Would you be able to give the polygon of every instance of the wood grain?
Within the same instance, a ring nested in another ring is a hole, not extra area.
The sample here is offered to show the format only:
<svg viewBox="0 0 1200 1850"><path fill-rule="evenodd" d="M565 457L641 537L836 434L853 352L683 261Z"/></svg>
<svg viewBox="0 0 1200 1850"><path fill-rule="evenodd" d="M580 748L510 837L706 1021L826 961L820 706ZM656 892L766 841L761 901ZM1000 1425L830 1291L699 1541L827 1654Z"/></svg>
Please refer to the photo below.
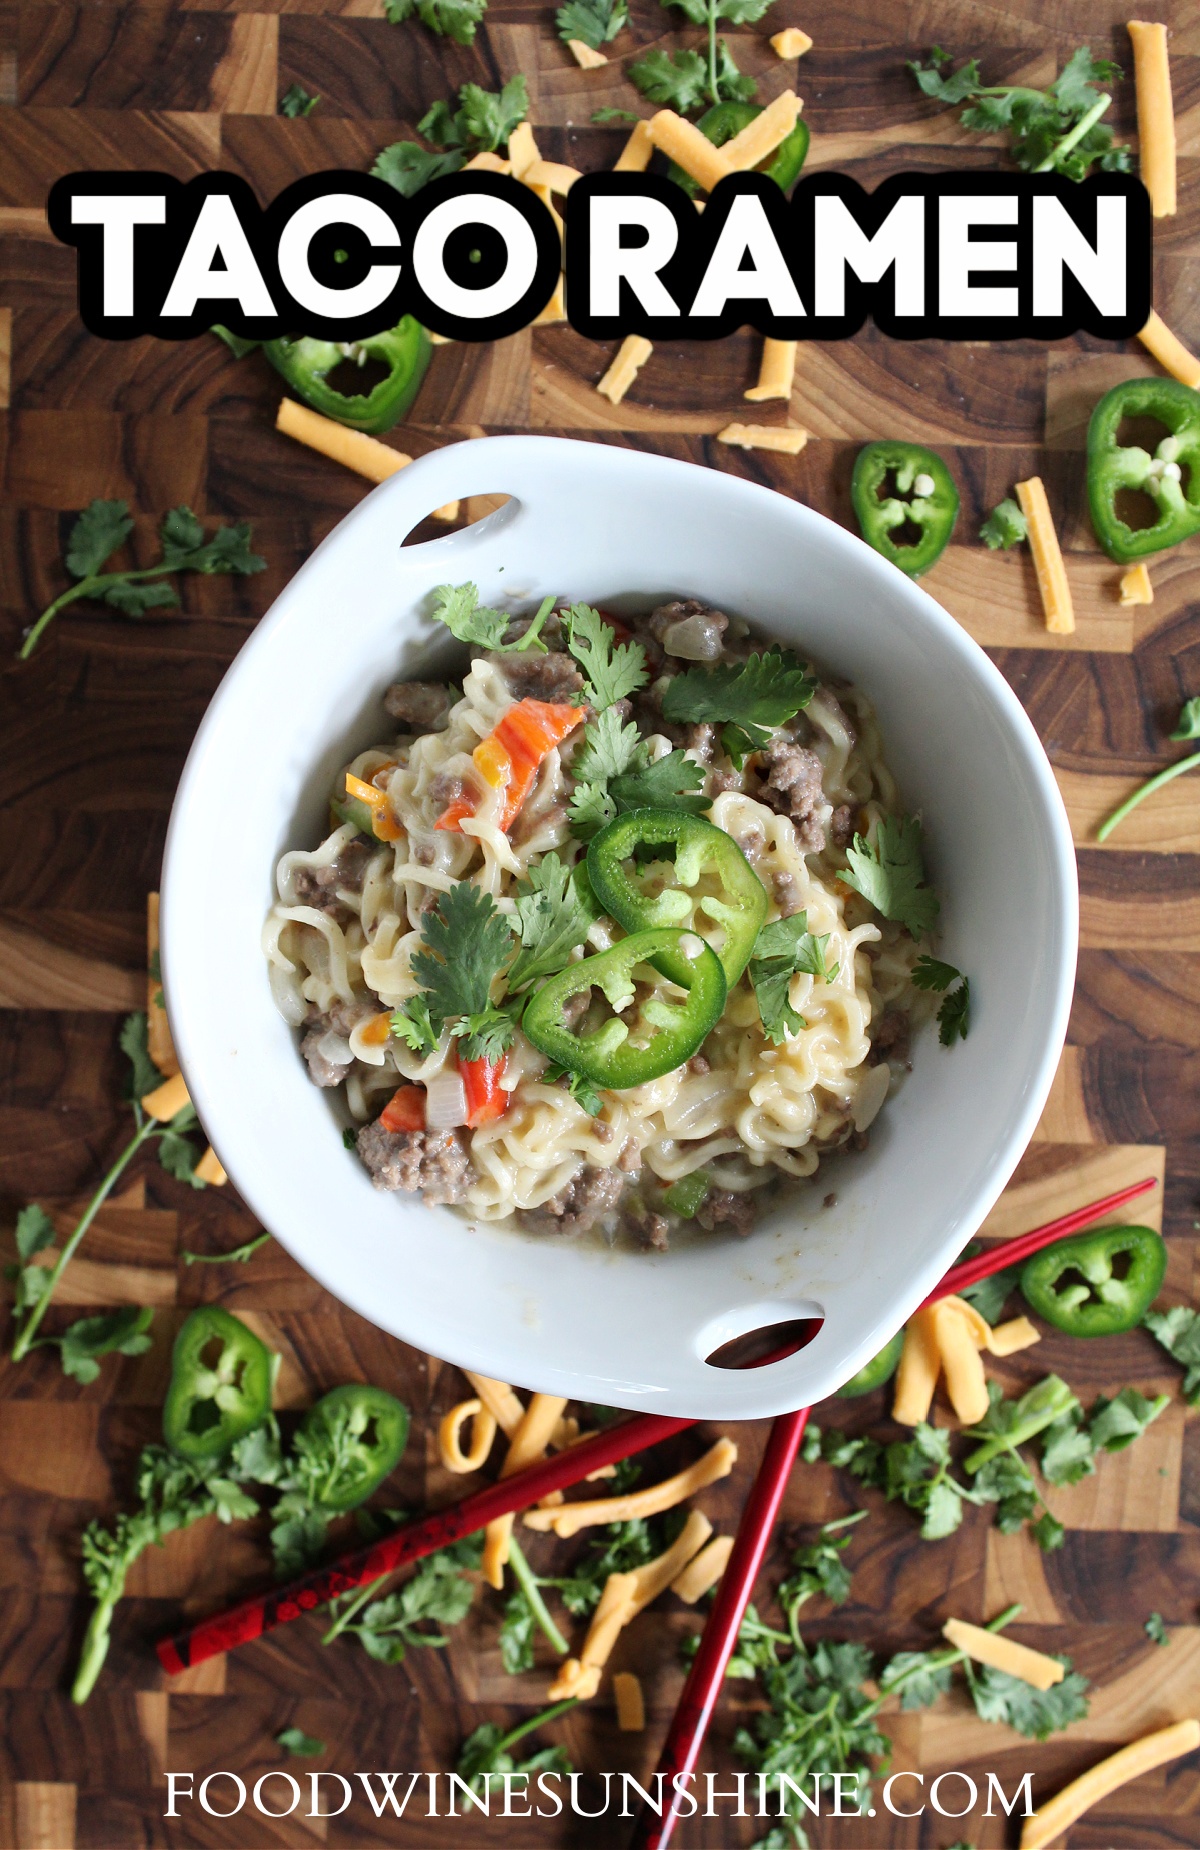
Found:
<svg viewBox="0 0 1200 1850"><path fill-rule="evenodd" d="M217 341L99 343L80 327L72 255L50 237L42 206L52 180L77 168L239 173L267 200L296 178L328 167L364 170L438 98L524 73L543 153L585 169L610 165L626 131L590 122L603 104L650 113L623 75L638 53L695 42L679 15L639 0L604 69L582 73L555 35L550 6L494 0L471 48L386 20L382 0L183 0L181 5L30 0L0 9L0 661L8 661L30 619L65 587L61 551L73 512L95 495L130 501L135 558L153 557L155 520L172 504L251 523L270 569L254 579L185 582L182 610L127 625L92 605L66 611L33 662L0 668L0 1248L7 1261L16 1207L40 1199L61 1235L130 1131L116 1026L142 999L143 897L157 883L172 791L207 701L254 624L315 545L364 495L363 483L277 436L278 378L256 357L239 363ZM1184 778L1138 810L1103 849L1094 827L1127 790L1175 755L1167 736L1200 679L1200 538L1152 560L1153 605L1121 609L1115 567L1096 549L1084 496L1083 449L1091 406L1112 383L1157 371L1137 342L892 343L875 332L801 348L792 400L755 413L811 433L800 457L731 451L714 440L758 373L758 337L659 345L620 408L594 391L613 350L557 325L486 347L439 346L409 424L387 439L412 454L494 431L531 429L670 455L776 488L853 530L849 477L862 441L899 435L940 449L963 495L954 542L924 585L994 658L1030 714L1054 765L1079 850L1083 945L1068 1045L1030 1148L982 1231L1010 1235L1149 1173L1158 1184L1135 1214L1168 1234L1167 1303L1193 1302L1200 1268L1200 792ZM64 1377L52 1349L0 1367L0 1840L22 1850L253 1850L466 1844L444 1820L345 1818L164 1821L163 1767L255 1777L287 1767L273 1737L292 1722L328 1744L313 1769L449 1768L462 1738L484 1718L510 1725L541 1703L551 1655L539 1641L535 1670L512 1679L499 1657L500 1602L482 1594L445 1651L412 1648L402 1666L377 1665L353 1643L324 1648L316 1617L165 1684L150 1646L163 1632L260 1584L270 1571L263 1524L200 1524L144 1555L131 1575L100 1692L79 1711L66 1689L82 1623L79 1530L128 1500L139 1447L156 1438L176 1329L197 1302L234 1308L284 1357L276 1400L285 1427L327 1386L376 1380L412 1407L415 1435L385 1501L414 1509L454 1494L429 1435L466 1386L456 1370L388 1338L333 1300L274 1242L243 1264L186 1265L184 1252L227 1253L258 1230L233 1189L194 1194L146 1159L94 1227L46 1325L54 1334L82 1311L135 1300L155 1308L151 1347L83 1386ZM973 1509L952 1539L925 1545L907 1512L824 1465L796 1469L758 1591L759 1607L817 1523L867 1506L847 1553L854 1580L845 1606L809 1602L807 1636L860 1639L879 1652L932 1646L947 1616L981 1619L1020 1599L1020 1638L1070 1655L1095 1685L1089 1717L1041 1746L980 1721L959 1690L925 1713L885 1713L896 1768L1033 1778L1040 1797L1140 1730L1194 1709L1200 1661L1200 1425L1178 1402L1179 1371L1143 1330L1085 1345L1047 1330L1038 1346L993 1368L1008 1393L1058 1371L1086 1403L1127 1383L1174 1398L1144 1439L1076 1486L1048 1492L1069 1533L1052 1556ZM919 95L903 65L935 44L983 60L988 79L1045 84L1079 43L1128 65L1125 11L1112 0L850 0L821 14L778 0L768 20L729 35L765 95L794 82L813 133L809 170L845 170L867 187L900 170L992 169L1001 153ZM699 1617L667 1598L622 1637L612 1662L641 1676L650 1720L644 1736L620 1735L607 1691L558 1726L595 1803L597 1768L648 1776L683 1678L677 1647ZM1155 303L1181 337L1200 347L1200 27L1185 0L1168 0L1180 151L1180 215L1156 226ZM1028 559L985 550L977 533L990 508L1032 473L1046 481L1079 616L1073 639L1047 636ZM1071 1831L1070 1850L1200 1847L1200 1773L1190 1760L1115 1796ZM825 1820L813 1835L822 1850L931 1850L956 1838L999 1850L1007 1827L976 1812L964 1820ZM612 1850L628 1823L491 1818L485 1836L502 1850ZM733 1729L755 1713L752 1684L728 1682L702 1767L730 1785ZM742 1428L737 1472L702 1498L718 1531L732 1532L766 1435ZM694 1850L744 1850L765 1828L729 1808L687 1826ZM888 1432L882 1397L821 1407L821 1423ZM648 1478L677 1469L717 1435L702 1427L647 1460ZM797 66L773 58L765 34L793 22L818 41ZM279 118L277 98L294 82L322 98L308 119ZM562 1547L530 1536L535 1568L558 1572ZM1157 1650L1142 1629L1152 1608L1169 1622L1171 1645ZM1121 135L1135 129L1128 83L1110 113Z"/></svg>

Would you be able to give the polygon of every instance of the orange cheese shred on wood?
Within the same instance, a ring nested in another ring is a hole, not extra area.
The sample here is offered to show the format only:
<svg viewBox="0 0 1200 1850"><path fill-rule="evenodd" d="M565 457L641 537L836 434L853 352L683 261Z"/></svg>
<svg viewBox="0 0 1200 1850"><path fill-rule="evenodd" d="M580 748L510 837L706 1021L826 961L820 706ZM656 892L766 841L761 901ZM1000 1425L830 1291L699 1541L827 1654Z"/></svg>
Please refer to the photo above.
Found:
<svg viewBox="0 0 1200 1850"><path fill-rule="evenodd" d="M925 1307L915 1313L906 1326L904 1342L895 1382L892 1416L897 1423L916 1426L928 1418L940 1372L940 1355L934 1338L931 1312L933 1307Z"/></svg>
<svg viewBox="0 0 1200 1850"><path fill-rule="evenodd" d="M527 1511L523 1519L526 1526L538 1530L552 1530L562 1538L568 1538L584 1527L656 1514L673 1507L699 1490L728 1475L737 1459L737 1445L724 1436L690 1467L671 1478L642 1490L617 1497L566 1503L555 1509Z"/></svg>
<svg viewBox="0 0 1200 1850"><path fill-rule="evenodd" d="M1167 43L1167 28L1161 23L1134 20L1126 24L1133 48L1138 127L1140 175L1150 197L1153 216L1157 218L1176 214L1176 134Z"/></svg>
<svg viewBox="0 0 1200 1850"><path fill-rule="evenodd" d="M1140 341L1165 370L1182 383L1193 389L1200 389L1200 361L1166 325L1153 309L1138 336Z"/></svg>
<svg viewBox="0 0 1200 1850"><path fill-rule="evenodd" d="M613 1674L612 1685L619 1730L623 1732L642 1732L645 1727L645 1707L641 1682L635 1674L630 1672L618 1672Z"/></svg>
<svg viewBox="0 0 1200 1850"><path fill-rule="evenodd" d="M1044 612L1046 630L1054 634L1072 634L1076 628L1071 594L1060 547L1042 480L1035 477L1016 484L1016 497L1028 524L1028 535Z"/></svg>
<svg viewBox="0 0 1200 1850"><path fill-rule="evenodd" d="M500 1475L502 1479L509 1477L543 1455L566 1407L566 1397L534 1393L513 1436ZM514 1512L498 1518L486 1526L482 1567L485 1581L497 1590L503 1586L503 1570L508 1560L509 1544L515 1517Z"/></svg>
<svg viewBox="0 0 1200 1850"><path fill-rule="evenodd" d="M1200 1746L1200 1721L1189 1717L1145 1736L1124 1747L1070 1783L1023 1823L1020 1841L1021 1850L1042 1850L1071 1826L1086 1811L1126 1783Z"/></svg>
<svg viewBox="0 0 1200 1850"><path fill-rule="evenodd" d="M943 1635L954 1648L962 1651L973 1660L1003 1671L1022 1680L1040 1691L1045 1692L1063 1680L1065 1672L1062 1662L1004 1636L953 1617L943 1625Z"/></svg>
<svg viewBox="0 0 1200 1850"><path fill-rule="evenodd" d="M276 421L277 430L376 483L381 483L411 464L411 456L394 450L374 437L352 430L285 397L281 402Z"/></svg>

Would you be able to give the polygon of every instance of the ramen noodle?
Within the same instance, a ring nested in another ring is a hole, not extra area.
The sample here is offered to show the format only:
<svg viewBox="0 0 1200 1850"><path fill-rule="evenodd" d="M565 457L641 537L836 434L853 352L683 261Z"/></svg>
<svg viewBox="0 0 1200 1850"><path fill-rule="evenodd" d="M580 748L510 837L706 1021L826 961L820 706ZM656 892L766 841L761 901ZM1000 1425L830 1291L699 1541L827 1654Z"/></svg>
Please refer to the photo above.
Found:
<svg viewBox="0 0 1200 1850"><path fill-rule="evenodd" d="M864 1145L868 1129L905 1067L910 1030L930 1009L911 981L918 943L840 880L853 836L867 836L901 808L870 703L857 688L823 679L807 704L736 768L717 724L665 720L662 699L671 676L703 664L743 662L756 649L745 623L694 601L675 601L616 627L646 652L645 684L618 703L620 722L636 724L650 762L681 749L697 767L708 821L735 841L767 892L767 922L806 914L807 930L824 942L825 974L794 973L786 992L799 1027L768 1039L748 974L730 986L723 1012L696 1052L673 1070L621 1090L598 1087L590 1100L517 1028L499 1070L499 1112L468 1126L455 1078L462 1046L444 1026L431 1047L393 1032L392 1015L423 997L412 959L424 948L423 925L459 883L471 882L514 929L522 884L550 853L572 867L587 854L569 813L585 725L578 723L542 755L529 793L505 828L508 789L480 782L476 750L520 700L587 709L586 681L557 611L542 630L550 653L475 651L459 687L399 682L384 698L396 731L349 761L334 793L333 825L321 843L283 854L263 941L275 1000L295 1029L313 1080L341 1093L358 1152L380 1187L420 1190L428 1203L453 1205L474 1220L507 1221L532 1232L600 1232L660 1250L684 1224L672 1186L699 1173L694 1224L709 1231L747 1233L771 1183L812 1177L829 1153ZM572 957L602 953L623 938L612 918L595 918ZM392 1097L417 1103L417 1119L387 1118ZM366 794L349 821L342 788ZM453 804L465 812L457 826L445 825Z"/></svg>

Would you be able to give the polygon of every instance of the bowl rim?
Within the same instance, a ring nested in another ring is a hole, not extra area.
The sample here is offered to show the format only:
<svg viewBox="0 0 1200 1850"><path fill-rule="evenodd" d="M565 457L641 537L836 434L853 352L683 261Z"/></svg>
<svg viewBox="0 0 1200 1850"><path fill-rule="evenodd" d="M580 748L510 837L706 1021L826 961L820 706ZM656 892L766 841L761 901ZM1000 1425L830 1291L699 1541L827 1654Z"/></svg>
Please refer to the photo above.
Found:
<svg viewBox="0 0 1200 1850"><path fill-rule="evenodd" d="M1056 886L1055 941L1038 948L1053 965L1053 993L1036 1059L1029 1060L1020 1109L1013 1112L1011 1132L981 1166L969 1193L976 1228L994 1205L1029 1143L1054 1079L1072 1002L1078 934L1078 896L1074 847L1062 797L1033 723L1007 681L973 638L932 596L835 521L764 485L678 459L570 438L517 435L465 440L430 453L375 489L334 527L281 591L230 665L201 722L178 785L164 852L162 938L163 967L169 985L175 940L171 899L185 855L189 821L203 798L203 772L209 741L220 728L231 689L269 660L276 634L303 593L303 581L322 555L353 540L362 526L404 506L412 516L407 527L398 521L392 536L397 546L430 507L464 494L493 492L502 478L519 499L521 468L539 458L565 468L564 446L591 471L626 476L625 491L639 474L676 478L684 490L703 474L708 492L728 496L732 516L739 501L760 506L769 501L776 517L793 518L814 543L864 562L890 601L902 600L928 633L963 665L1001 721L1040 800ZM427 1323L390 1314L382 1327L447 1362L579 1397L600 1398L597 1376L583 1376L545 1360L534 1342L525 1356L480 1349L474 1331L445 1325L432 1336ZM711 1369L713 1391L689 1417L737 1419L770 1416L798 1404L787 1385L801 1356L752 1372ZM170 1020L179 1056L202 1119L215 1125L218 1149L223 1139L220 1088L211 1085L194 1043L188 1003L168 986ZM232 1139L230 1171L245 1201L264 1226L275 1230L268 1163L245 1160ZM337 1244L315 1260L307 1249L300 1262L330 1293L375 1323L378 1307L338 1278ZM929 1261L912 1269L905 1317L935 1283L945 1266ZM620 1404L681 1413L677 1393L660 1389ZM407 552L450 545L460 536L450 533ZM444 549L430 563L430 585L447 553Z"/></svg>

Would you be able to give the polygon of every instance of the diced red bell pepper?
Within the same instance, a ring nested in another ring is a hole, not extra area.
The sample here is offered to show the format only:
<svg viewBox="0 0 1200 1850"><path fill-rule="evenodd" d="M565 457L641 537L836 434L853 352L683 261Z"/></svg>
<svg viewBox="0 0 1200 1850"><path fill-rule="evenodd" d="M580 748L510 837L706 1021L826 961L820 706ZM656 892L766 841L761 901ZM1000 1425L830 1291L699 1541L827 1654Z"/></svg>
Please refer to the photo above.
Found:
<svg viewBox="0 0 1200 1850"><path fill-rule="evenodd" d="M495 1121L506 1112L511 1094L502 1088L500 1082L505 1072L506 1059L503 1055L499 1061L491 1062L484 1058L472 1060L459 1060L459 1071L463 1082L467 1113L466 1126L473 1128Z"/></svg>
<svg viewBox="0 0 1200 1850"><path fill-rule="evenodd" d="M424 1131L426 1111L426 1093L422 1086L405 1083L398 1088L381 1112L379 1122L385 1130L394 1133Z"/></svg>
<svg viewBox="0 0 1200 1850"><path fill-rule="evenodd" d="M515 703L502 717L491 734L478 745L472 754L476 773L485 786L504 789L504 801L498 823L507 831L533 787L539 766L551 749L561 743L583 720L587 709L562 704L548 703L529 697ZM477 804L468 797L455 799L435 824L438 830L459 829L463 820L476 812Z"/></svg>

